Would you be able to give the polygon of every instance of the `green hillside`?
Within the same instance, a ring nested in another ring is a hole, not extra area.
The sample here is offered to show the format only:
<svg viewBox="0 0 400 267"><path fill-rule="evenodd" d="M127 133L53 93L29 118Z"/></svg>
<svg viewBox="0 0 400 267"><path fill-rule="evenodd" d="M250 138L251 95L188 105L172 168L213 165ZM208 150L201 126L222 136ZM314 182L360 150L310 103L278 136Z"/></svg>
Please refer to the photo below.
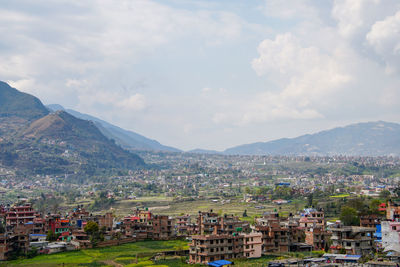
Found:
<svg viewBox="0 0 400 267"><path fill-rule="evenodd" d="M13 117L13 116L29 120L37 119L46 115L49 113L48 109L43 105L39 99L31 95L24 93L20 92L14 88L10 87L7 83L0 81L0 117Z"/></svg>
<svg viewBox="0 0 400 267"><path fill-rule="evenodd" d="M49 114L38 98L20 92L1 82L0 89L1 114L0 119L0 165L14 169L23 175L42 174L72 174L76 176L85 177L114 173L123 170L132 170L144 167L145 163L139 156L125 150L103 135L93 122L79 119L63 111Z"/></svg>

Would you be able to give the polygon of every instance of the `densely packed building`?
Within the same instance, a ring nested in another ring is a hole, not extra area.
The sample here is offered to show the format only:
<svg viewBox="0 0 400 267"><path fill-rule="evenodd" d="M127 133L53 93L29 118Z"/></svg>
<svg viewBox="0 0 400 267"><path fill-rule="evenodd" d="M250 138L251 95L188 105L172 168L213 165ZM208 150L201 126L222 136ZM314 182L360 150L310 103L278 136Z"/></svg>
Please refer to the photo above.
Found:
<svg viewBox="0 0 400 267"><path fill-rule="evenodd" d="M204 264L218 260L230 260L240 258L256 258L268 253L302 252L316 250L331 251L327 256L339 259L341 254L354 255L347 257L353 259L368 255L380 248L387 250L400 252L399 238L400 226L397 206L390 202L385 208L387 212L385 220L377 215L365 215L360 218L360 226L344 226L339 221L335 223L327 223L323 210L305 209L301 212L283 217L277 212L266 212L261 216L255 218L253 225L241 220L237 216L225 214L221 215L212 211L198 211L197 216L183 215L174 218L164 215L157 215L145 208L135 208L131 214L117 221L112 212L108 212L103 215L94 215L79 206L64 216L57 214L51 214L43 215L33 209L30 204L23 204L12 206L0 206L0 212L4 228L0 236L0 260L6 260L17 253L24 254L33 249L37 249L39 253L51 253L74 249L90 248L93 244L90 234L85 227L91 222L95 222L102 236L101 242L111 245L142 240L168 240L181 237L191 239L189 246L189 262Z"/></svg>

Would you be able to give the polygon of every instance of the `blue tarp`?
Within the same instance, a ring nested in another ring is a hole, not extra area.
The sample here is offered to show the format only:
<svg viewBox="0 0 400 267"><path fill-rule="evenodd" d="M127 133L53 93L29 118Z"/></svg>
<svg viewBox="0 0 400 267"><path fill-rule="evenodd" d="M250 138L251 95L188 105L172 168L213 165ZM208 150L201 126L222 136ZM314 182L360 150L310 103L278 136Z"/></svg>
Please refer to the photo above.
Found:
<svg viewBox="0 0 400 267"><path fill-rule="evenodd" d="M360 259L361 257L361 255L346 255L346 258L353 259Z"/></svg>
<svg viewBox="0 0 400 267"><path fill-rule="evenodd" d="M280 182L275 184L277 186L290 186L290 183L288 182Z"/></svg>
<svg viewBox="0 0 400 267"><path fill-rule="evenodd" d="M232 262L225 260L219 260L212 262L208 263L209 266L219 267L227 265L232 264Z"/></svg>

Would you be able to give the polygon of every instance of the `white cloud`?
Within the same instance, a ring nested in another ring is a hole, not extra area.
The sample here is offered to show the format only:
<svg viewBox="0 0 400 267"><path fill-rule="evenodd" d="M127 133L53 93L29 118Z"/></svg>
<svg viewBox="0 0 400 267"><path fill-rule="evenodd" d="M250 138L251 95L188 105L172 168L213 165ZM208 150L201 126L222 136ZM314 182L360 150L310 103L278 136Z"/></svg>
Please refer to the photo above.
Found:
<svg viewBox="0 0 400 267"><path fill-rule="evenodd" d="M168 144L182 147L199 146L213 148L303 133L312 129L364 120L398 118L400 97L399 90L399 22L400 2L396 0L336 0L332 1L288 0L265 0L263 10L257 9L257 5L237 0L230 1L228 5L205 1L193 3L186 1L171 1L129 0L116 1L108 0L70 1L22 1L12 1L0 6L0 79L10 81L13 86L36 95L47 103L60 103L67 107L95 115Z"/></svg>
<svg viewBox="0 0 400 267"><path fill-rule="evenodd" d="M338 21L338 32L343 36L347 38L363 38L375 21L382 19L389 15L395 13L398 8L400 3L396 0L335 0L332 10L332 17Z"/></svg>
<svg viewBox="0 0 400 267"><path fill-rule="evenodd" d="M268 91L260 95L251 106L250 111L246 112L244 116L244 122L271 120L278 118L309 119L323 117L317 109L321 101L342 88L351 78L344 70L337 58L340 54L339 51L332 51L333 54L326 54L316 47L303 47L300 40L288 32L287 34L278 35L274 40L266 39L258 46L259 58L253 59L252 66L258 75L266 75L270 80L274 81L281 90L277 92L272 92Z"/></svg>
<svg viewBox="0 0 400 267"><path fill-rule="evenodd" d="M224 41L238 39L249 24L234 13L224 11L194 10L175 8L154 1L138 0L124 0L117 3L110 0L94 0L86 2L74 1L61 2L43 1L35 5L28 1L25 8L20 8L25 3L13 3L0 7L0 26L0 33L2 37L0 44L0 77L5 80L11 80L20 85L20 89L37 95L47 102L71 101L67 106L77 106L101 104L105 102L103 95L109 96L110 86L115 86L116 81L127 79L129 84L136 83L129 71L130 66L138 64L148 57L152 57L156 50L171 43L186 40L195 40L201 42L199 46L220 45ZM135 107L141 111L146 105L141 95L124 95L124 101L107 101L116 107ZM28 89L26 81L30 81ZM85 102L73 103L80 100Z"/></svg>
<svg viewBox="0 0 400 267"><path fill-rule="evenodd" d="M244 127L265 122L274 123L281 120L286 121L332 119L332 116L342 116L351 112L359 118L364 114L371 114L371 106L379 107L383 111L393 110L393 103L400 100L398 95L393 88L398 88L399 79L394 77L389 78L372 56L366 57L362 42L356 42L358 38L364 39L370 27L380 18L392 13L397 4L392 2L392 7L382 7L383 3L379 1L372 1L370 5L376 5L375 10L368 10L365 1L335 1L332 13L339 23L336 27L319 23L304 23L296 25L292 32L283 34L277 34L274 39L266 39L259 44L258 49L259 57L252 61L252 67L258 75L264 77L271 83L262 92L245 97L233 96L225 102L230 104L224 106L212 116L212 121L219 125L226 124ZM394 18L388 17L383 24L391 24L386 31L379 30L379 26L374 26L378 32L386 37L393 36L390 41L379 35L380 40L387 42L384 50L394 59L398 38L396 34L397 24ZM267 5L272 11L274 6L284 13L274 12L266 15L286 18L300 18L291 8L285 10L281 7L289 3L284 1L267 1ZM318 12L313 12L315 7L310 4L305 6L309 10L310 18L300 17L311 21L318 21ZM299 11L305 2L297 2ZM371 18L367 16L372 12Z"/></svg>
<svg viewBox="0 0 400 267"><path fill-rule="evenodd" d="M400 64L400 10L395 15L386 17L383 21L377 21L372 27L366 38L369 44L373 47L377 54L381 56L386 63L388 68L388 72L391 73L396 70L399 70Z"/></svg>
<svg viewBox="0 0 400 267"><path fill-rule="evenodd" d="M146 99L144 95L142 94L136 93L138 94L133 95L128 98L116 103L118 106L128 110L144 110L142 109L146 108Z"/></svg>

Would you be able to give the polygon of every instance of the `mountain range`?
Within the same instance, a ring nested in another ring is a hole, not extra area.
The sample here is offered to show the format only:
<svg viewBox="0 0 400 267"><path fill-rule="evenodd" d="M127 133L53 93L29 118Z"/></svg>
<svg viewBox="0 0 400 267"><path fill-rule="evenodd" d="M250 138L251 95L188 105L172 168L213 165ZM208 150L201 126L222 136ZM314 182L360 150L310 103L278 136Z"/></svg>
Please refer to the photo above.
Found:
<svg viewBox="0 0 400 267"><path fill-rule="evenodd" d="M21 174L58 174L71 173L90 176L113 172L115 170L128 170L146 167L143 159L136 155L122 148L102 133L93 122L77 118L64 111L50 112L39 99L31 95L20 92L4 82L0 82L0 165L18 170Z"/></svg>
<svg viewBox="0 0 400 267"><path fill-rule="evenodd" d="M134 132L123 129L117 126L111 124L105 121L90 115L86 114L70 109L66 109L60 105L56 104L46 105L52 111L58 111L60 110L65 111L74 116L81 119L90 121L94 122L101 132L107 137L114 140L117 144L126 149L133 150L146 150L159 151L176 152L180 152L181 150L171 147L160 144L158 141L147 138L141 135Z"/></svg>
<svg viewBox="0 0 400 267"><path fill-rule="evenodd" d="M267 142L260 142L233 147L223 151L224 154L253 155L337 155L360 156L400 156L400 124L392 123L381 121L371 122L352 124L344 127L340 127L313 134L304 135L294 138L285 138Z"/></svg>
<svg viewBox="0 0 400 267"><path fill-rule="evenodd" d="M145 137L134 132L125 130L98 118L56 105L44 106L39 99L33 96L19 91L0 81L0 164L12 164L24 166L28 169L31 164L25 164L30 160L55 162L46 167L65 171L62 166L74 165L74 168L91 170L99 168L124 168L144 166L143 160L136 155L125 150L142 150L180 152L180 150L172 147L165 146L156 141ZM387 155L400 156L400 124L381 121L352 124L316 133L304 135L294 138L284 138L267 142L260 142L232 147L220 152L212 150L194 149L187 153L237 155L320 155L379 156ZM40 164L33 164L36 171L45 168Z"/></svg>

